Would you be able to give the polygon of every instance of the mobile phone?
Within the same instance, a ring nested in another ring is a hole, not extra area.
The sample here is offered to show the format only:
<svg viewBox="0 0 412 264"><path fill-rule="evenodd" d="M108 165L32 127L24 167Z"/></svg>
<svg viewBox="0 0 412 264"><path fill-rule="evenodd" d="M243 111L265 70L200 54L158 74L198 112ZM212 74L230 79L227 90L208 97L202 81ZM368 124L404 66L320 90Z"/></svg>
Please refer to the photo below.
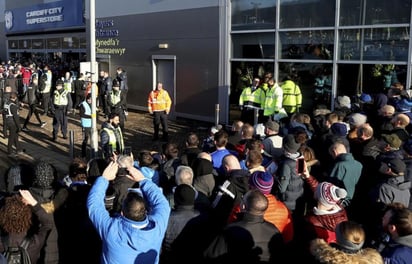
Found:
<svg viewBox="0 0 412 264"><path fill-rule="evenodd" d="M303 158L299 158L298 160L297 158L297 173L304 173L305 171L305 160Z"/></svg>
<svg viewBox="0 0 412 264"><path fill-rule="evenodd" d="M129 157L132 153L132 147L128 146L126 147L124 147L123 155L124 154L125 155L129 155Z"/></svg>

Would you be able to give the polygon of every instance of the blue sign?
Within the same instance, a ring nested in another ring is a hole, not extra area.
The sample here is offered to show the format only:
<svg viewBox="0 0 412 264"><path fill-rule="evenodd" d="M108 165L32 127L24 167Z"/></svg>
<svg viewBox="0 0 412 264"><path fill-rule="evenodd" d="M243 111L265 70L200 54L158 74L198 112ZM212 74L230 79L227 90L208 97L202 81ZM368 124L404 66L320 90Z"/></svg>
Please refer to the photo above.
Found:
<svg viewBox="0 0 412 264"><path fill-rule="evenodd" d="M85 26L83 14L83 0L63 0L55 2L30 6L22 8L7 10L5 12L5 28L6 34L14 33L33 32L40 32L51 29L56 30L75 27L83 27Z"/></svg>

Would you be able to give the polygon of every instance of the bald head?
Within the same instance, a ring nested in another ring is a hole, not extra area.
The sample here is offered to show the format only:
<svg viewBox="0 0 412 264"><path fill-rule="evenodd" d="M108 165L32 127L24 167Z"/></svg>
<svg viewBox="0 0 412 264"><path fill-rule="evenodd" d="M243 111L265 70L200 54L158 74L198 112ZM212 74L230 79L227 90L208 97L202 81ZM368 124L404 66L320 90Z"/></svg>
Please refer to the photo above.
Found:
<svg viewBox="0 0 412 264"><path fill-rule="evenodd" d="M241 169L239 161L237 157L233 155L230 154L230 155L225 156L222 161L222 164L227 172L231 171L232 170Z"/></svg>

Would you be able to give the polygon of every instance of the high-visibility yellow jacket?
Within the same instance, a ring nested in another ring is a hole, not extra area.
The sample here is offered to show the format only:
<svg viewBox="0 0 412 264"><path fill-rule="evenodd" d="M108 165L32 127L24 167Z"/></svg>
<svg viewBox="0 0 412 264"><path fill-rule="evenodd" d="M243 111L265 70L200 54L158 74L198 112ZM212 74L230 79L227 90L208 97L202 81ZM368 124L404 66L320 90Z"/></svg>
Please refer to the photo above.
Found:
<svg viewBox="0 0 412 264"><path fill-rule="evenodd" d="M154 90L150 92L148 99L148 106L149 112L164 111L169 112L171 107L171 99L167 91L162 89L163 90Z"/></svg>
<svg viewBox="0 0 412 264"><path fill-rule="evenodd" d="M283 98L283 90L279 87L277 83L275 83L271 88L270 86L266 94L264 106L264 116L269 116L280 111L281 108L282 110Z"/></svg>
<svg viewBox="0 0 412 264"><path fill-rule="evenodd" d="M265 99L265 94L261 88L257 88L253 90L252 91L252 87L247 87L245 88L244 88L239 98L239 103L240 107L251 108L258 109L262 109Z"/></svg>
<svg viewBox="0 0 412 264"><path fill-rule="evenodd" d="M282 85L281 87L283 91L283 107L287 113L294 113L298 111L302 104L302 94L300 89L298 85L297 85L291 80L286 80Z"/></svg>

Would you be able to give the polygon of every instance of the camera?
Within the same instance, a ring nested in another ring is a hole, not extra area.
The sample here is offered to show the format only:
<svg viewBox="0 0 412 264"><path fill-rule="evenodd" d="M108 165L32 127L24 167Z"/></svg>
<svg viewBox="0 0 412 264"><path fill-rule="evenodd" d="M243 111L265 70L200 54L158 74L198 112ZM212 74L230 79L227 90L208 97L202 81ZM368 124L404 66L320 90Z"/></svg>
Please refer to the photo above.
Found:
<svg viewBox="0 0 412 264"><path fill-rule="evenodd" d="M129 175L129 170L128 172L127 168L119 168L117 174L117 176L121 177Z"/></svg>

